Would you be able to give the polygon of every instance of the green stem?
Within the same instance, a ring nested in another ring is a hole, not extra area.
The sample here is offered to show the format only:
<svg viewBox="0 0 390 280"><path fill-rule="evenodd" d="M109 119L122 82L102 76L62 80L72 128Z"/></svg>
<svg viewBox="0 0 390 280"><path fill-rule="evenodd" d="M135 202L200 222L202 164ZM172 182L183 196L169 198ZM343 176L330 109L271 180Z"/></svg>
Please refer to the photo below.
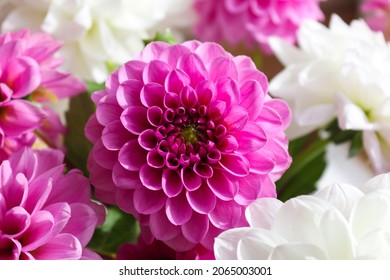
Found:
<svg viewBox="0 0 390 280"><path fill-rule="evenodd" d="M289 190L289 183L295 176L301 172L304 172L305 167L311 164L313 160L317 158L320 154L324 152L327 146L331 141L328 139L323 139L317 138L312 141L309 144L304 150L299 152L294 158L293 156L293 161L289 169L288 169L277 183L278 187L278 197L284 197L295 190Z"/></svg>

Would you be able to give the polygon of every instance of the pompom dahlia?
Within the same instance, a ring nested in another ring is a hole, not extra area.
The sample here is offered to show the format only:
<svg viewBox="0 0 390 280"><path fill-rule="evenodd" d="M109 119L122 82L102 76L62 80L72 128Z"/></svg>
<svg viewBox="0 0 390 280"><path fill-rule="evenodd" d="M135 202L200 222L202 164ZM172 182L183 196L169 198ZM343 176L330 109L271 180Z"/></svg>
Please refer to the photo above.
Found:
<svg viewBox="0 0 390 280"><path fill-rule="evenodd" d="M390 24L389 20L390 10L390 0L366 0L361 2L360 7L361 12L367 23L374 31L382 31L387 39L390 39Z"/></svg>
<svg viewBox="0 0 390 280"><path fill-rule="evenodd" d="M253 62L246 56L233 57L217 44L190 41L172 46L161 42L151 43L133 60L126 63L110 76L106 83L106 89L94 93L92 97L97 106L96 113L90 119L86 127L86 135L95 144L88 159L92 183L96 188L96 195L104 202L117 204L125 211L135 215L156 239L163 241L177 251L190 250L200 243L208 249L212 248L213 238L222 230L246 224L243 214L245 206L259 197L275 196L275 181L291 163L284 131L290 120L290 111L285 102L267 96L267 80L264 74L257 70Z"/></svg>
<svg viewBox="0 0 390 280"><path fill-rule="evenodd" d="M7 160L3 161L0 167L0 259L99 259L98 255L85 248L91 238L96 226L103 223L105 213L104 207L95 203L90 200L90 187L88 179L83 176L81 172L73 170L64 175L63 155L60 151L52 150L35 151L26 148L15 153Z"/></svg>
<svg viewBox="0 0 390 280"><path fill-rule="evenodd" d="M216 238L215 247L215 255L217 259L353 259L390 259L390 174L383 174L371 179L360 189L351 185L343 184L334 184L328 186L311 196L305 195L292 198L283 203L276 199L268 198L258 200L249 206L246 211L246 216L251 227L228 230Z"/></svg>
<svg viewBox="0 0 390 280"><path fill-rule="evenodd" d="M268 38L271 36L277 36L290 43L295 43L296 39L296 32L304 19L323 20L324 16L319 6L320 0L219 0L195 0L194 7L198 15L198 19L194 29L195 34L203 40L221 42L225 41L234 46L243 41L248 46L259 45L263 51L269 54L271 50L268 44Z"/></svg>
<svg viewBox="0 0 390 280"><path fill-rule="evenodd" d="M77 79L68 73L62 72L57 69L61 63L60 59L53 57L54 53L60 48L61 43L52 40L47 34L41 33L32 34L27 30L22 30L17 32L11 32L5 33L0 36L0 78L0 160L7 158L12 152L17 150L24 146L31 146L35 138L32 132L41 126L43 121L47 116L46 112L28 100L42 103L59 99L73 96L85 90L85 86L83 82Z"/></svg>

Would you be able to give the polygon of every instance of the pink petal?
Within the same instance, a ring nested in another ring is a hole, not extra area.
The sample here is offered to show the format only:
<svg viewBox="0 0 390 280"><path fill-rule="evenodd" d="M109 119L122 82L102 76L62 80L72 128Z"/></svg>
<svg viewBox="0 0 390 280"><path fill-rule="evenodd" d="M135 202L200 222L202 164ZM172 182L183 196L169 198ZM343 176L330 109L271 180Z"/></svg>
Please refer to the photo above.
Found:
<svg viewBox="0 0 390 280"><path fill-rule="evenodd" d="M101 137L103 128L105 128L97 121L96 114L92 114L89 119L84 129L84 133L86 137L90 142L94 143Z"/></svg>
<svg viewBox="0 0 390 280"><path fill-rule="evenodd" d="M177 235L177 236L169 240L165 240L164 243L166 244L172 249L178 252L184 252L192 250L196 245L185 238L181 232Z"/></svg>
<svg viewBox="0 0 390 280"><path fill-rule="evenodd" d="M274 155L270 151L262 149L261 149L257 151L249 154L244 155L250 163L250 172L252 172L258 174L267 174L272 171L275 166L275 162Z"/></svg>
<svg viewBox="0 0 390 280"><path fill-rule="evenodd" d="M83 248L82 256L81 256L80 260L102 260L102 257L100 255L93 251L89 249L85 248Z"/></svg>
<svg viewBox="0 0 390 280"><path fill-rule="evenodd" d="M0 260L17 260L20 258L21 250L21 245L18 241L8 237L0 236Z"/></svg>
<svg viewBox="0 0 390 280"><path fill-rule="evenodd" d="M125 212L128 213L135 215L136 218L137 211L135 210L134 203L134 190L130 189L118 189L115 194L115 197L114 201L118 206L121 209Z"/></svg>
<svg viewBox="0 0 390 280"><path fill-rule="evenodd" d="M172 224L168 219L165 213L165 209L163 209L159 211L150 215L150 229L154 237L159 240L167 240L171 239L175 237L179 234L181 228L177 226Z"/></svg>
<svg viewBox="0 0 390 280"><path fill-rule="evenodd" d="M242 206L238 205L233 201L225 201L219 200L216 206L212 212L208 215L211 222L215 227L222 229L228 229L245 225L244 219L245 221L244 212Z"/></svg>
<svg viewBox="0 0 390 280"><path fill-rule="evenodd" d="M160 168L154 168L148 165L149 164L144 164L141 168L139 174L139 176L143 185L147 188L154 191L156 190L160 190L162 187L162 178L163 170Z"/></svg>
<svg viewBox="0 0 390 280"><path fill-rule="evenodd" d="M235 136L230 134L228 135L227 135L220 140L218 144L218 148L221 152L228 153L232 153L236 151L238 149L239 145L237 140Z"/></svg>
<svg viewBox="0 0 390 280"><path fill-rule="evenodd" d="M54 218L54 226L52 230L52 232L53 236L54 236L60 233L68 222L71 217L71 209L68 203L63 202L59 202L57 203L51 204L44 208L44 209L52 214Z"/></svg>
<svg viewBox="0 0 390 280"><path fill-rule="evenodd" d="M202 105L208 105L215 100L216 96L216 90L215 85L213 82L209 81L202 81L197 84L197 85L195 89L198 99L199 104Z"/></svg>
<svg viewBox="0 0 390 280"><path fill-rule="evenodd" d="M156 136L156 132L154 130L150 129L149 129L144 131L139 135L138 140L138 141L141 147L142 147L146 150L150 150L149 151L157 147L158 140Z"/></svg>
<svg viewBox="0 0 390 280"><path fill-rule="evenodd" d="M164 61L174 69L177 65L180 58L185 54L190 53L190 49L184 46L179 44L175 44L168 47L164 49L160 56L160 59Z"/></svg>
<svg viewBox="0 0 390 280"><path fill-rule="evenodd" d="M154 149L150 151L149 152L147 155L147 163L152 167L157 168L163 168L166 162L165 157L161 155L160 154L158 150L159 149Z"/></svg>
<svg viewBox="0 0 390 280"><path fill-rule="evenodd" d="M284 101L280 99L270 99L272 100L268 100L265 104L266 106L270 107L278 113L283 124L282 126L284 131L287 128L291 122L292 116L290 109L287 103Z"/></svg>
<svg viewBox="0 0 390 280"><path fill-rule="evenodd" d="M147 119L147 110L145 107L137 106L132 106L134 107L129 107L124 110L120 118L121 121L124 127L129 131L134 134L138 135L148 128L150 128L150 125Z"/></svg>
<svg viewBox="0 0 390 280"><path fill-rule="evenodd" d="M145 107L150 107L155 106L162 107L164 102L165 90L163 86L157 83L147 83L142 89L140 94L140 98L142 103Z"/></svg>
<svg viewBox="0 0 390 280"><path fill-rule="evenodd" d="M213 176L213 169L209 164L201 163L196 163L194 166L194 170L196 174L203 178L209 178Z"/></svg>
<svg viewBox="0 0 390 280"><path fill-rule="evenodd" d="M120 84L116 93L116 98L119 105L124 109L130 106L141 106L142 104L140 98L140 94L144 84L141 81L132 79L131 80L127 80Z"/></svg>
<svg viewBox="0 0 390 280"><path fill-rule="evenodd" d="M50 194L52 189L52 185L53 179L48 176L40 176L33 180L29 185L28 196L24 204L24 208L30 213L40 210L46 201ZM63 167L59 165L56 169L63 171Z"/></svg>
<svg viewBox="0 0 390 280"><path fill-rule="evenodd" d="M171 67L169 65L162 61L158 60L153 60L148 64L145 66L143 73L143 80L145 84L152 83L158 83L156 84L164 85L165 81L165 79L170 71L171 71Z"/></svg>
<svg viewBox="0 0 390 280"><path fill-rule="evenodd" d="M82 254L82 246L77 238L70 234L60 234L55 237L45 244L37 249L32 253L35 259L44 260L77 260L81 258Z"/></svg>
<svg viewBox="0 0 390 280"><path fill-rule="evenodd" d="M239 105L245 109L248 113L249 119L254 120L261 114L263 105L263 101L266 94L262 89L261 85L256 81L249 81L244 84L240 87L241 99Z"/></svg>
<svg viewBox="0 0 390 280"><path fill-rule="evenodd" d="M166 108L170 108L175 109L180 106L180 100L179 95L175 93L168 92L165 94L164 101L164 105Z"/></svg>
<svg viewBox="0 0 390 280"><path fill-rule="evenodd" d="M224 77L228 77L237 80L238 76L237 68L236 67L232 59L231 58L223 57L217 57L211 62L209 73L210 71L210 80L215 81L216 81Z"/></svg>
<svg viewBox="0 0 390 280"><path fill-rule="evenodd" d="M139 187L143 185L140 179L139 172L128 171L127 169L123 168L121 164L118 161L114 166L112 172L112 179L116 186L121 188L128 189L134 189Z"/></svg>
<svg viewBox="0 0 390 280"><path fill-rule="evenodd" d="M98 219L95 212L92 208L87 205L83 203L70 203L71 213L71 217L62 232L63 233L69 233L75 236L80 242L83 247L85 247L91 239L97 224Z"/></svg>
<svg viewBox="0 0 390 280"><path fill-rule="evenodd" d="M183 188L183 184L181 180L181 178L179 174L176 170L172 170L167 168L165 168L162 175L162 187L163 189L165 194L169 197L174 197L178 195L182 190Z"/></svg>
<svg viewBox="0 0 390 280"><path fill-rule="evenodd" d="M249 118L248 115L247 111L243 108L239 106L233 106L228 109L228 110L224 119L224 123L230 132L231 131L237 131L242 129L246 124Z"/></svg>
<svg viewBox="0 0 390 280"><path fill-rule="evenodd" d="M111 151L106 148L103 144L101 139L99 139L94 145L91 151L92 154L95 161L101 166L107 169L111 169L117 160L118 156L118 152L116 151Z"/></svg>
<svg viewBox="0 0 390 280"><path fill-rule="evenodd" d="M130 171L139 171L141 167L146 161L147 151L146 151L141 147L139 145L137 140L131 140L125 144L119 152L118 159L124 168Z"/></svg>
<svg viewBox="0 0 390 280"><path fill-rule="evenodd" d="M127 129L125 129L120 120L116 120L116 121L111 122L107 125L105 127L102 132L101 136L103 145L109 150L117 151L120 150L123 145L130 139L132 135L129 133Z"/></svg>
<svg viewBox="0 0 390 280"><path fill-rule="evenodd" d="M191 53L190 54L186 54L181 57L179 62L178 63L178 68L182 69L186 74L190 77L191 81L190 85L194 88L195 88L197 84L201 81L206 80L208 77L208 73L201 59L197 54Z"/></svg>
<svg viewBox="0 0 390 280"><path fill-rule="evenodd" d="M1 221L1 228L2 234L4 234L11 237L16 239L22 234L26 231L30 224L30 214L22 207L17 206L11 209L6 212L2 220Z"/></svg>
<svg viewBox="0 0 390 280"><path fill-rule="evenodd" d="M148 63L151 61L159 58L162 52L163 52L171 46L167 43L165 42L159 41L157 42L153 42L149 44L147 44L142 52L141 51L140 57L142 60Z"/></svg>
<svg viewBox="0 0 390 280"><path fill-rule="evenodd" d="M51 232L54 226L54 219L51 213L47 211L39 211L34 213L31 217L31 222L30 226L24 233L22 238L21 238L24 251L30 251L34 250L48 241L49 237L50 239Z"/></svg>
<svg viewBox="0 0 390 280"><path fill-rule="evenodd" d="M147 112L147 118L149 122L152 126L156 127L160 126L163 119L163 112L161 108L155 106L150 108L149 108ZM165 100L164 103L165 105Z"/></svg>
<svg viewBox="0 0 390 280"><path fill-rule="evenodd" d="M201 186L202 182L202 178L193 171L192 168L188 167L181 169L181 177L183 184L187 190L188 190L192 191L197 189Z"/></svg>
<svg viewBox="0 0 390 280"><path fill-rule="evenodd" d="M4 201L6 204L6 209L10 209L16 206L20 206L24 204L25 201L28 196L28 182L24 175L22 174L18 174L13 181L6 185L2 185L2 193ZM2 162L4 163L0 166L4 166L6 162Z"/></svg>
<svg viewBox="0 0 390 280"><path fill-rule="evenodd" d="M189 86L185 86L180 93L180 100L184 107L189 109L193 107L197 104L198 100L194 90Z"/></svg>
<svg viewBox="0 0 390 280"><path fill-rule="evenodd" d="M211 212L214 208L216 204L216 198L213 192L209 189L208 185L204 183L201 187L194 191L188 192L186 194L187 199L193 210L201 214L207 214Z"/></svg>
<svg viewBox="0 0 390 280"><path fill-rule="evenodd" d="M218 44L217 43L205 42L198 47L195 52L197 54L202 58L203 62L206 66L208 68L211 62L212 62L216 59L214 58L222 57L226 58L227 54L225 50Z"/></svg>
<svg viewBox="0 0 390 280"><path fill-rule="evenodd" d="M222 154L220 162L219 162L222 167L227 171L233 175L240 177L241 177L245 176L249 174L250 167L250 163L246 157L236 154Z"/></svg>
<svg viewBox="0 0 390 280"><path fill-rule="evenodd" d="M185 238L186 237L190 242L195 243L199 243L206 235L208 231L209 227L209 219L207 215L200 214L196 213L193 213L191 219L186 223L182 225L182 232Z"/></svg>
<svg viewBox="0 0 390 280"><path fill-rule="evenodd" d="M190 81L190 79L188 76L183 70L179 69L175 69L169 73L165 81L165 87L166 91L175 93L179 94L183 88L184 86L189 85Z"/></svg>
<svg viewBox="0 0 390 280"><path fill-rule="evenodd" d="M63 72L56 70L48 68L49 69L41 69L42 80L40 85L46 90L54 94L57 98L61 99L74 96L83 92L86 91L86 86L82 81L68 73ZM49 101L47 98L47 100L43 99L42 101Z"/></svg>
<svg viewBox="0 0 390 280"><path fill-rule="evenodd" d="M19 57L7 65L7 68L3 69L2 77L13 91L13 98L21 98L31 93L40 85L41 81L41 76L39 66L35 60L31 58L27 57Z"/></svg>
<svg viewBox="0 0 390 280"><path fill-rule="evenodd" d="M227 107L237 104L240 99L240 93L239 88L237 82L230 77L226 76L218 80L216 84L216 87L218 95L218 100L226 102Z"/></svg>
<svg viewBox="0 0 390 280"><path fill-rule="evenodd" d="M21 100L12 100L8 102L3 104L2 104L1 108L0 125L6 135L11 137L18 136L21 134L32 131L39 127L41 123L47 116L45 112L36 106L31 103L27 101Z"/></svg>
<svg viewBox="0 0 390 280"><path fill-rule="evenodd" d="M67 203L82 202L89 201L91 196L90 185L89 180L80 172L74 172L70 171L64 176L60 178L55 182L55 186L52 189L49 196L46 201L47 205L49 204L66 201Z"/></svg>
<svg viewBox="0 0 390 280"><path fill-rule="evenodd" d="M237 180L233 180L226 176L224 171L215 169L214 172L213 177L212 177L206 180L210 188L217 197L223 200L232 200L237 193L238 192L238 188L239 186Z"/></svg>
<svg viewBox="0 0 390 280"><path fill-rule="evenodd" d="M177 196L170 198L167 199L166 206L166 214L170 222L175 225L180 225L184 224L189 221L192 215L192 209L189 205L185 196L185 192L183 192Z"/></svg>
<svg viewBox="0 0 390 280"><path fill-rule="evenodd" d="M150 214L155 213L161 209L165 204L166 200L166 198L163 192L161 191L152 191L145 188L135 189L133 200L135 209L140 213L143 214Z"/></svg>
<svg viewBox="0 0 390 280"><path fill-rule="evenodd" d="M237 151L244 154L250 153L258 150L264 146L267 142L267 136L261 127L256 123L249 121L243 128L242 130L234 134L235 138L238 143L238 147Z"/></svg>
<svg viewBox="0 0 390 280"><path fill-rule="evenodd" d="M105 126L106 125L113 121L119 120L122 113L122 109L117 103L116 105L116 100L110 100L110 98L106 96L105 95L100 101L96 109L96 117L99 123Z"/></svg>
<svg viewBox="0 0 390 280"><path fill-rule="evenodd" d="M249 175L238 179L239 185L238 193L237 194L234 199L237 203L244 206L248 205L255 200L260 197L262 186L263 179L261 175L250 173Z"/></svg>
<svg viewBox="0 0 390 280"><path fill-rule="evenodd" d="M129 80L135 80L142 81L142 74L146 64L145 62L137 60L131 60L127 62L124 65L118 69L118 79L119 83L122 83Z"/></svg>

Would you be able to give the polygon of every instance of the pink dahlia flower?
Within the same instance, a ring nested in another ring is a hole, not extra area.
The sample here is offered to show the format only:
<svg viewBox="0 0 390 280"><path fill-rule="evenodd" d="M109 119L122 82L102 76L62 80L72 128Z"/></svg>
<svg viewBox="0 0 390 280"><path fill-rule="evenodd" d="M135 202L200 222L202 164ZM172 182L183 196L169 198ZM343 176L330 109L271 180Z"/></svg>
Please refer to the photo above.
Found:
<svg viewBox="0 0 390 280"><path fill-rule="evenodd" d="M266 54L271 54L271 50L268 44L268 38L271 36L277 36L292 44L296 42L296 32L304 19L324 20L324 16L318 4L323 0L212 0L195 0L194 7L198 15L198 19L197 23L194 27L194 33L200 38L205 41L209 41L226 42L234 46L243 41L249 47L258 44Z"/></svg>
<svg viewBox="0 0 390 280"><path fill-rule="evenodd" d="M96 226L102 224L105 214L103 206L96 204L90 200L90 188L89 181L78 170L72 170L64 176L63 154L59 151L53 150L35 151L25 148L10 156L9 160L4 160L0 166L1 181L0 186L0 259L99 259L98 255L85 248L91 238Z"/></svg>
<svg viewBox="0 0 390 280"><path fill-rule="evenodd" d="M390 39L390 23L389 19L390 13L390 0L365 0L360 4L360 9L368 25L375 31L379 31L383 32L388 40Z"/></svg>
<svg viewBox="0 0 390 280"><path fill-rule="evenodd" d="M30 133L41 126L43 121L47 116L46 112L31 102L27 101L25 97L30 96L30 100L41 102L51 101L60 98L64 98L73 96L85 90L85 86L83 82L67 73L62 72L57 69L62 61L52 56L60 47L62 43L52 41L49 36L43 33L39 33L30 35L29 30L21 30L23 31L5 33L0 36L0 142L0 160L7 158L15 149L9 148L24 146L25 142L20 142L19 139L21 135ZM7 141L13 143L13 145L4 145Z"/></svg>
<svg viewBox="0 0 390 280"><path fill-rule="evenodd" d="M259 197L272 197L276 196L274 183L290 164L290 157L287 151L287 141L284 132L290 121L290 110L284 101L270 98L267 92L267 79L247 56L233 57L217 44L190 41L172 46L161 42L151 43L133 60L126 63L108 78L105 90L94 93L92 97L97 106L96 112L90 119L86 127L86 135L94 145L89 158L89 167L92 183L96 188L96 195L104 202L118 204L121 209L134 215L153 237L164 242L176 251L187 251L199 245L211 250L214 237L223 230L245 225L244 210L247 205Z"/></svg>

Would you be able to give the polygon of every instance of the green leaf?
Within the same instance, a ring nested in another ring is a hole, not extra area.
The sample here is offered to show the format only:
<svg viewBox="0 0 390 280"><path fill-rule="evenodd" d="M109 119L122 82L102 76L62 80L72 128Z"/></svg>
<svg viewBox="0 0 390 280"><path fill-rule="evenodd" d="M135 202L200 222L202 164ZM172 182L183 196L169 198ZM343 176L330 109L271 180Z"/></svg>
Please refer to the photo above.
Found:
<svg viewBox="0 0 390 280"><path fill-rule="evenodd" d="M289 151L292 158L292 163L290 167L276 183L277 189L278 199L285 201L295 196L312 193L316 188L316 182L321 176L326 166L325 155L326 146L330 143L328 139L322 139L318 137L316 133L314 133L307 136L299 138L289 143Z"/></svg>
<svg viewBox="0 0 390 280"><path fill-rule="evenodd" d="M73 167L78 168L83 171L86 176L88 176L87 163L87 158L90 151L92 147L92 145L86 138L84 134L84 128L89 118L95 111L95 106L87 92L86 92L72 98L70 101L69 109L66 113L66 119L68 130L64 140L67 150L66 159L69 164Z"/></svg>
<svg viewBox="0 0 390 280"><path fill-rule="evenodd" d="M357 132L353 137L351 143L349 151L349 157L353 157L360 153L360 152L363 148L363 141L362 132Z"/></svg>
<svg viewBox="0 0 390 280"><path fill-rule="evenodd" d="M146 45L152 42L159 41L165 42L169 44L175 44L176 42L175 38L174 38L172 33L170 29L166 29L164 33L157 32L154 38L150 39L151 40L146 40L144 41L145 45Z"/></svg>
<svg viewBox="0 0 390 280"><path fill-rule="evenodd" d="M118 249L122 244L130 242L134 243L137 239L139 234L139 229L138 224L133 216L125 213L116 207L112 207L108 209L105 223L101 226L96 229L93 237L91 241L88 246L91 249L99 253L105 257L114 259Z"/></svg>
<svg viewBox="0 0 390 280"><path fill-rule="evenodd" d="M104 84L100 84L93 81L87 81L86 83L87 87L87 91L89 94L90 95L94 92L99 90L103 90L105 87L105 85Z"/></svg>

